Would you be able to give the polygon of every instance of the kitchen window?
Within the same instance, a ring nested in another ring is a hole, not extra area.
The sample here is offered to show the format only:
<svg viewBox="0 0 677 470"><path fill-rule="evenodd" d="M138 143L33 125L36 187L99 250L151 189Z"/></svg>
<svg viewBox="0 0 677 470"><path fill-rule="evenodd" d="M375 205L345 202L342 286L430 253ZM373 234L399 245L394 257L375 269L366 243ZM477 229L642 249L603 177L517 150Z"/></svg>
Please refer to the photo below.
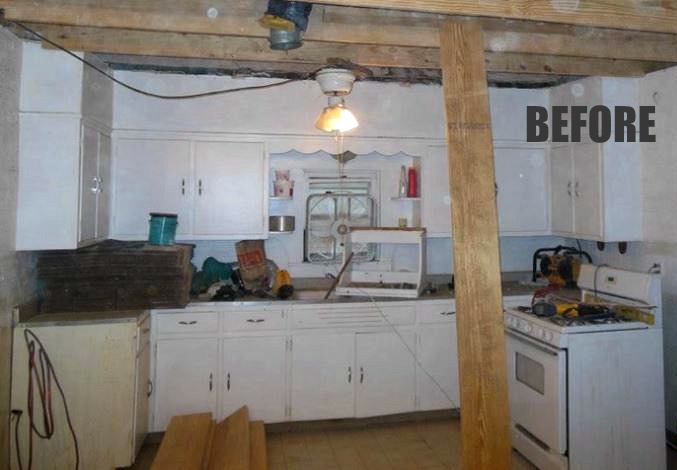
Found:
<svg viewBox="0 0 677 470"><path fill-rule="evenodd" d="M345 237L350 227L376 226L376 202L373 196L376 180L375 176L368 175L339 178L333 177L312 176L308 178L308 186L306 204L305 248L304 253L305 261L313 263L341 263ZM354 260L363 262L376 260L377 249L374 244L354 245Z"/></svg>

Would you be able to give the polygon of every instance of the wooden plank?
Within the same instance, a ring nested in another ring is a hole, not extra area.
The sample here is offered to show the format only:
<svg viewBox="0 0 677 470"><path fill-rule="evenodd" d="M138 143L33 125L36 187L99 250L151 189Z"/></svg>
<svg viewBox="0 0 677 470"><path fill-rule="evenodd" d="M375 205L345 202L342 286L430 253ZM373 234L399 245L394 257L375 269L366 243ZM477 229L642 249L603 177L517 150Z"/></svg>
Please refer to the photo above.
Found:
<svg viewBox="0 0 677 470"><path fill-rule="evenodd" d="M250 423L250 466L251 470L267 470L268 464L265 427L263 421L255 421Z"/></svg>
<svg viewBox="0 0 677 470"><path fill-rule="evenodd" d="M482 33L479 26L467 23L446 23L440 29L443 84L446 112L453 236L461 400L463 404L461 423L463 467L474 469L509 469L511 454L509 427L508 398L497 217L491 121L482 46Z"/></svg>
<svg viewBox="0 0 677 470"><path fill-rule="evenodd" d="M677 33L677 10L673 1L648 2L644 1L622 0L611 2L607 0L477 0L311 0L312 3L329 4L344 6L378 8L437 13L452 15L463 15L539 21L629 30Z"/></svg>
<svg viewBox="0 0 677 470"><path fill-rule="evenodd" d="M202 470L210 441L213 423L211 413L176 416L172 417L152 466L150 470Z"/></svg>
<svg viewBox="0 0 677 470"><path fill-rule="evenodd" d="M352 44L309 43L297 50L285 52L269 50L267 40L260 39L222 36L148 32L132 30L114 30L99 28L57 27L45 25L31 25L50 39L69 49L87 52L170 57L202 58L254 62L259 61L306 64L316 64L318 68L333 59L338 58L369 67L393 67L415 69L439 69L439 50L431 48L380 46ZM640 76L657 68L657 62L648 62L523 54L487 53L485 57L488 72L567 75L584 76Z"/></svg>
<svg viewBox="0 0 677 470"><path fill-rule="evenodd" d="M677 62L677 36L670 34L640 33L519 21L504 21L490 18L483 19L485 51L591 57L614 59ZM264 39L268 36L268 30L259 26L255 17L220 16L212 20L203 14L182 15L145 10L129 10L111 7L60 5L36 5L32 2L12 2L0 0L0 7L4 9L6 19L26 22L70 26L125 29L166 32L236 36ZM330 14L314 11L311 17L310 26L304 37L305 42L325 42L435 48L439 48L438 24L445 18L440 15L413 16L411 12L398 12L397 23L384 14L384 10L344 8L336 7ZM339 14L336 10L349 12Z"/></svg>
<svg viewBox="0 0 677 470"><path fill-rule="evenodd" d="M212 448L208 466L208 470L249 470L250 466L250 433L248 407L243 406L217 425L212 443Z"/></svg>

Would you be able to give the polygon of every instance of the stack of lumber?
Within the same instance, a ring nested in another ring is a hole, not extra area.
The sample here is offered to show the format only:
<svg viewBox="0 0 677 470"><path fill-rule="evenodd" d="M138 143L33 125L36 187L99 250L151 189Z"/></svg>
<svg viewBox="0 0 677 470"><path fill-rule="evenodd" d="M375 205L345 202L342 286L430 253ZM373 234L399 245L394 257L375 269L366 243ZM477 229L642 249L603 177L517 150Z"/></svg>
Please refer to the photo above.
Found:
<svg viewBox="0 0 677 470"><path fill-rule="evenodd" d="M161 308L180 308L188 304L193 270L191 263L193 245L152 246L142 242L127 242L111 240L93 246L76 250L68 250L45 252L38 257L37 273L41 288L40 312L51 312L70 311L75 312Z"/></svg>
<svg viewBox="0 0 677 470"><path fill-rule="evenodd" d="M168 427L152 466L150 470L264 470L268 468L265 432L263 421L250 422L247 406L241 408L220 423L213 422L211 413L177 416L173 417Z"/></svg>

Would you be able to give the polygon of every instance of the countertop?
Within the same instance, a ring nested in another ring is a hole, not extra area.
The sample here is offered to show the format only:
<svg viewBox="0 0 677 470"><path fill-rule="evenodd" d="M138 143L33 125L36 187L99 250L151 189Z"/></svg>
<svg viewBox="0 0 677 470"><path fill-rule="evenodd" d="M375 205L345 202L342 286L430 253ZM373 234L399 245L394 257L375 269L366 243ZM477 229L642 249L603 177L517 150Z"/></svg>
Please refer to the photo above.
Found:
<svg viewBox="0 0 677 470"><path fill-rule="evenodd" d="M142 323L148 315L148 310L127 310L123 311L105 311L83 312L43 313L35 315L19 323L18 327L66 326L123 323L134 322L138 324Z"/></svg>

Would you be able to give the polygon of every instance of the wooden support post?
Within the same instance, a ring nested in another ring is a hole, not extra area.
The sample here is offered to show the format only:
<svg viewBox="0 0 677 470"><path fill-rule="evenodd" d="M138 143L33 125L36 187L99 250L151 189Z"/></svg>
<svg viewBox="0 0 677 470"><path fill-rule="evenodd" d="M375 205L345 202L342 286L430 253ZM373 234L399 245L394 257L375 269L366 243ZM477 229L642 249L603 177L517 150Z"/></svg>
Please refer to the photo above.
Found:
<svg viewBox="0 0 677 470"><path fill-rule="evenodd" d="M441 25L440 34L444 97L446 109L448 153L452 207L454 264L459 353L460 358L461 426L463 467L470 469L509 469L511 456L505 342L503 316L494 167L491 124L481 28L478 24L449 22Z"/></svg>

